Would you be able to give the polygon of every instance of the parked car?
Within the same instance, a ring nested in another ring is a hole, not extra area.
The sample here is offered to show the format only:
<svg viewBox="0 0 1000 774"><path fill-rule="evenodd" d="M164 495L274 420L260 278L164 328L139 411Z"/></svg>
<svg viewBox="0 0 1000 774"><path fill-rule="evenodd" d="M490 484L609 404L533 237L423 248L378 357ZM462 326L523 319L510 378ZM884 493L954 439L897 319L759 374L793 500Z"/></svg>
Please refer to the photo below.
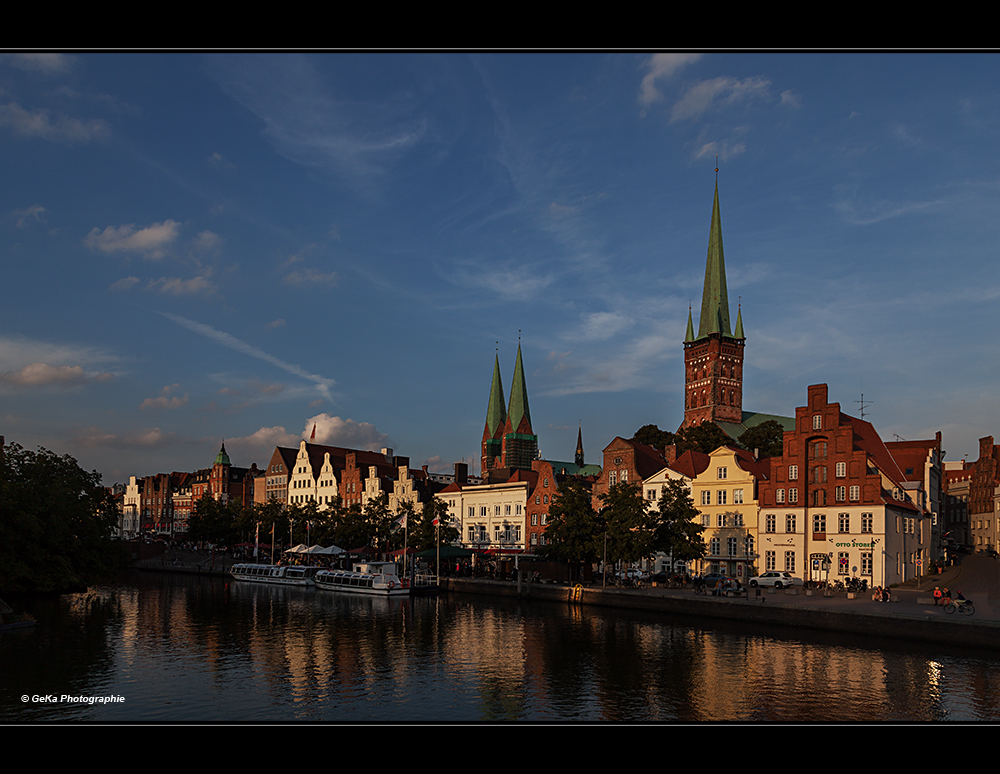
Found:
<svg viewBox="0 0 1000 774"><path fill-rule="evenodd" d="M778 589L804 585L802 579L792 576L789 572L781 571L770 571L750 579L748 584L752 587L756 587L760 586L765 587L769 586Z"/></svg>

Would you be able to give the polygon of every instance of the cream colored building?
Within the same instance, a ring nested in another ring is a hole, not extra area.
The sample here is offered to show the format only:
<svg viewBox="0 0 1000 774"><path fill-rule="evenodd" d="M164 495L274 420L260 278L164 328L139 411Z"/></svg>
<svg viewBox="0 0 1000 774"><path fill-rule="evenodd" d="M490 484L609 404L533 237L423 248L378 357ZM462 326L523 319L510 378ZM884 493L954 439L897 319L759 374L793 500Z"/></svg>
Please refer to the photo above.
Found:
<svg viewBox="0 0 1000 774"><path fill-rule="evenodd" d="M448 504L450 514L461 513L461 541L467 547L525 549L527 499L529 495L530 483L526 480L513 480L503 483L465 486L459 491L445 491L440 494L441 499Z"/></svg>
<svg viewBox="0 0 1000 774"><path fill-rule="evenodd" d="M721 573L734 577L744 583L759 570L758 519L760 511L756 495L758 477L764 474L761 466L750 452L730 446L723 446L710 453L708 467L691 480L692 499L700 514L704 540L708 549L705 558L693 563L698 574Z"/></svg>

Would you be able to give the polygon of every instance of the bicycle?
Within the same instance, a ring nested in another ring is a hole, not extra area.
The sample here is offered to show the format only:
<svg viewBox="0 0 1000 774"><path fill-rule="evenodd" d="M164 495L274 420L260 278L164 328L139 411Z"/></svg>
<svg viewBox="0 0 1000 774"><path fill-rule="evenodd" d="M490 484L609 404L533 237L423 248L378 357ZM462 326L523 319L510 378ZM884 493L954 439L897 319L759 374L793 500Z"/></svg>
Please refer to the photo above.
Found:
<svg viewBox="0 0 1000 774"><path fill-rule="evenodd" d="M955 601L950 601L944 605L944 612L947 614L952 614L957 610L966 615L974 615L975 609L971 600L953 600Z"/></svg>

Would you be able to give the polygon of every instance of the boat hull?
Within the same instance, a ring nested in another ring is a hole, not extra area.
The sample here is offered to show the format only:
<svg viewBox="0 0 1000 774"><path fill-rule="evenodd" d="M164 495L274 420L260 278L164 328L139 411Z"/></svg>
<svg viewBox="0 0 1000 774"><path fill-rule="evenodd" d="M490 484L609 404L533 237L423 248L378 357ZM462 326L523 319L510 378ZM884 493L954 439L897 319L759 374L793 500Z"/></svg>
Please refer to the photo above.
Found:
<svg viewBox="0 0 1000 774"><path fill-rule="evenodd" d="M236 580L275 585L284 585L310 587L314 585L315 568L283 567L268 565L259 565L245 564L243 565L235 565L230 569L230 573Z"/></svg>

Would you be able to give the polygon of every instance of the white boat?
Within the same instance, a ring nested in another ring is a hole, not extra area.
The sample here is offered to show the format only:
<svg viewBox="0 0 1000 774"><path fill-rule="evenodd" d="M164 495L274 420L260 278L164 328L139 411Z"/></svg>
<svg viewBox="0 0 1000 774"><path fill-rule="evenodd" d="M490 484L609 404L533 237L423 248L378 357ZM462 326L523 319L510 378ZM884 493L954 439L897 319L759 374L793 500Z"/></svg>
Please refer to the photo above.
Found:
<svg viewBox="0 0 1000 774"><path fill-rule="evenodd" d="M236 580L285 585L308 586L314 585L314 578L319 568L304 566L285 566L243 563L245 564L235 564L230 568L230 572Z"/></svg>
<svg viewBox="0 0 1000 774"><path fill-rule="evenodd" d="M408 595L410 591L408 579L400 579L397 574L397 566L395 562L372 562L355 564L353 570L321 570L315 574L315 584L317 588L343 592L373 595L390 596Z"/></svg>

